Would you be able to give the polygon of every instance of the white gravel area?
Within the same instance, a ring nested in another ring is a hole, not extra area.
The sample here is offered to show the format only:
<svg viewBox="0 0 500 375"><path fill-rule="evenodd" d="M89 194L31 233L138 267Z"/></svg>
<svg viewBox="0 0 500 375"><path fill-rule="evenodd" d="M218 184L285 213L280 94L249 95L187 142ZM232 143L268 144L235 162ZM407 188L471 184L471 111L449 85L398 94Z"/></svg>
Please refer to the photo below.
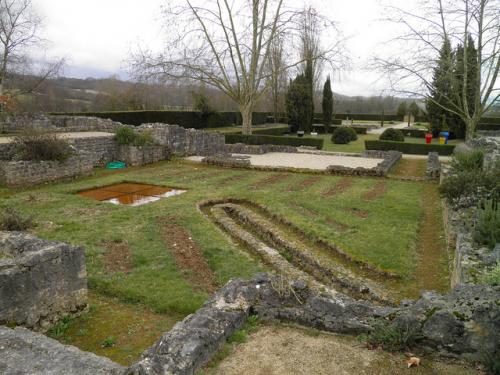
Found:
<svg viewBox="0 0 500 375"><path fill-rule="evenodd" d="M261 155L250 155L250 160L252 165L259 166L280 167L317 170L326 170L327 167L331 165L336 165L354 168L358 167L373 168L377 166L383 159L342 156L299 153L277 153L269 153Z"/></svg>
<svg viewBox="0 0 500 375"><path fill-rule="evenodd" d="M276 152L259 155L232 154L236 156L243 156L248 158L253 166L291 168L317 170L324 170L331 165L337 165L355 168L357 167L372 168L376 167L383 159L368 158L344 156L332 155L327 155L300 153L283 153ZM192 161L200 162L202 157L193 156L185 159Z"/></svg>
<svg viewBox="0 0 500 375"><path fill-rule="evenodd" d="M57 133L58 136L66 138L75 139L83 138L100 137L110 137L114 136L114 133L102 132L65 132L63 133ZM9 143L12 141L12 137L0 137L0 144L4 144Z"/></svg>

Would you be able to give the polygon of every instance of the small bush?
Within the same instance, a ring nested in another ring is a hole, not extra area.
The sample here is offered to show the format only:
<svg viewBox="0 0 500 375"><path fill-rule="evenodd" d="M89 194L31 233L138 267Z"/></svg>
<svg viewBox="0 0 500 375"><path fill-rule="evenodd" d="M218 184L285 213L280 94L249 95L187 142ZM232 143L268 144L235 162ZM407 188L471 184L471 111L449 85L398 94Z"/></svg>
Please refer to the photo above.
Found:
<svg viewBox="0 0 500 375"><path fill-rule="evenodd" d="M497 202L500 197L500 163L498 163L487 170L467 170L456 173L444 179L439 189L443 197L455 206L464 207L470 207L479 204L482 200L495 199Z"/></svg>
<svg viewBox="0 0 500 375"><path fill-rule="evenodd" d="M338 127L333 131L331 139L333 143L338 144L347 144L357 139L357 135L355 131L351 128L347 127L341 127L343 126L339 127Z"/></svg>
<svg viewBox="0 0 500 375"><path fill-rule="evenodd" d="M478 244L487 246L492 249L498 243L500 243L500 212L498 204L495 200L488 200L479 205L477 212L477 221L473 229L473 238Z"/></svg>
<svg viewBox="0 0 500 375"><path fill-rule="evenodd" d="M421 339L421 334L417 327L407 323L396 324L377 324L372 332L363 338L371 348L377 348L379 347L385 350L393 352L400 351L408 349Z"/></svg>
<svg viewBox="0 0 500 375"><path fill-rule="evenodd" d="M487 273L482 275L479 279L479 282L484 284L495 285L500 285L500 261L498 261L495 267Z"/></svg>
<svg viewBox="0 0 500 375"><path fill-rule="evenodd" d="M18 211L11 207L7 206L2 211L0 215L0 230L9 231L25 231L33 227L34 225L32 216L24 216Z"/></svg>
<svg viewBox="0 0 500 375"><path fill-rule="evenodd" d="M497 351L492 353L483 353L482 356L481 361L485 368L487 372L487 374L496 375L500 375L500 351L498 348Z"/></svg>
<svg viewBox="0 0 500 375"><path fill-rule="evenodd" d="M20 160L35 161L63 161L72 155L72 149L67 139L62 138L57 136L57 134L47 132L42 130L30 129L14 137L13 143L15 150L16 158Z"/></svg>
<svg viewBox="0 0 500 375"><path fill-rule="evenodd" d="M132 145L137 147L141 147L147 144L150 144L154 142L151 132L146 131L141 133L136 133L132 128L126 127L118 128L115 135L117 143L120 145Z"/></svg>
<svg viewBox="0 0 500 375"><path fill-rule="evenodd" d="M121 127L117 129L115 134L116 140L119 145L128 145L133 144L136 138L136 134L132 128L126 127Z"/></svg>
<svg viewBox="0 0 500 375"><path fill-rule="evenodd" d="M456 154L454 155L452 160L451 165L454 171L465 171L480 170L483 166L484 154L482 150L473 150L467 152Z"/></svg>
<svg viewBox="0 0 500 375"><path fill-rule="evenodd" d="M388 128L380 135L379 140L391 141L404 142L404 135L402 131L398 129Z"/></svg>
<svg viewBox="0 0 500 375"><path fill-rule="evenodd" d="M109 348L114 346L116 342L116 341L115 337L111 336L109 336L103 340L101 344L101 347L104 348Z"/></svg>

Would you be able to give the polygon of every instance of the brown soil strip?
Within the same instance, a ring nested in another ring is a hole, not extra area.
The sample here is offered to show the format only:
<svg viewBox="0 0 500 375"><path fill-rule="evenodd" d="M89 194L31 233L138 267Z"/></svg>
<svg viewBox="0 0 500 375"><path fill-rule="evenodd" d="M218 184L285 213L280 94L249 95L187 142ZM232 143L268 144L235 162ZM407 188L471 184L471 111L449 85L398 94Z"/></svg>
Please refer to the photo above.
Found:
<svg viewBox="0 0 500 375"><path fill-rule="evenodd" d="M292 204L289 206L297 210L298 210L306 216L312 218L317 218L322 216L319 213L314 210L295 204ZM329 217L325 217L325 222L330 225L331 225L336 229L343 232L348 230L349 226Z"/></svg>
<svg viewBox="0 0 500 375"><path fill-rule="evenodd" d="M394 169L392 175L399 177L415 177L424 178L426 173L427 164L427 160L405 159L401 159L397 165Z"/></svg>
<svg viewBox="0 0 500 375"><path fill-rule="evenodd" d="M372 201L377 199L385 195L387 191L387 187L385 181L378 181L376 185L369 191L364 194L363 195L363 199L366 201Z"/></svg>
<svg viewBox="0 0 500 375"><path fill-rule="evenodd" d="M277 174L273 174L255 182L255 183L250 186L253 189L258 189L265 186L275 184L290 178L291 175L288 173L281 173Z"/></svg>
<svg viewBox="0 0 500 375"><path fill-rule="evenodd" d="M288 187L287 191L291 192L296 191L303 191L310 187L311 186L322 180L322 177L316 176L312 176L314 177L310 177L303 179L300 183Z"/></svg>
<svg viewBox="0 0 500 375"><path fill-rule="evenodd" d="M325 197L331 197L336 195L341 194L349 189L353 184L353 180L350 178L342 178L338 183L321 194Z"/></svg>
<svg viewBox="0 0 500 375"><path fill-rule="evenodd" d="M217 187L224 187L227 185L236 181L240 181L245 179L249 177L249 174L247 173L239 173L241 174L232 175L222 179L218 181L214 184Z"/></svg>
<svg viewBox="0 0 500 375"><path fill-rule="evenodd" d="M205 258L201 249L196 242L192 239L190 234L182 227L173 223L171 218L162 218L158 220L164 242L171 252L173 256L178 269L185 271L190 282L199 289L209 293L213 292L218 288L218 284L216 280L216 276L209 266Z"/></svg>
<svg viewBox="0 0 500 375"><path fill-rule="evenodd" d="M107 273L114 273L121 272L125 274L129 274L133 270L132 255L131 250L126 242L108 242L104 244L107 250L104 256L104 268Z"/></svg>
<svg viewBox="0 0 500 375"><path fill-rule="evenodd" d="M368 218L369 214L369 212L365 210L357 208L346 208L345 211L353 215L364 219Z"/></svg>
<svg viewBox="0 0 500 375"><path fill-rule="evenodd" d="M446 243L444 238L443 225L441 218L441 203L437 186L433 184L427 183L424 188L424 193L422 194L423 216L419 230L417 247L418 261L416 269L416 276L420 290L436 290L443 293L449 289L448 257Z"/></svg>

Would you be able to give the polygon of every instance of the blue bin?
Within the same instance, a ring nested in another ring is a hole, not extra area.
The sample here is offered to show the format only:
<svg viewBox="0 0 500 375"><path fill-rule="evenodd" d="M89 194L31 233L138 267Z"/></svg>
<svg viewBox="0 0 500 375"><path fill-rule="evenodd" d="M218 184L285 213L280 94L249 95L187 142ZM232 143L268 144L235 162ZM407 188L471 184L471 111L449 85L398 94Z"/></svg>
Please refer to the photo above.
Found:
<svg viewBox="0 0 500 375"><path fill-rule="evenodd" d="M449 132L445 131L441 132L440 132L439 136L442 137L446 138L445 139L445 144L448 144L449 136Z"/></svg>

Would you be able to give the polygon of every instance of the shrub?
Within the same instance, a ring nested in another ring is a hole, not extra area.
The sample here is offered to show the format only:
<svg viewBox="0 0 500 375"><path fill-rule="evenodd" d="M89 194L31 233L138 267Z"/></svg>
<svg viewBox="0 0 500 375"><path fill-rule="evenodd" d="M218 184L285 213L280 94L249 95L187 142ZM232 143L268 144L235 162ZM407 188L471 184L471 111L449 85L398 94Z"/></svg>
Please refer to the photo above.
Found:
<svg viewBox="0 0 500 375"><path fill-rule="evenodd" d="M479 282L484 284L495 285L500 285L500 261L498 261L495 267L487 273L482 275L479 279Z"/></svg>
<svg viewBox="0 0 500 375"><path fill-rule="evenodd" d="M368 150L374 150L389 151L393 150L408 154L428 155L429 152L436 152L440 155L451 155L455 147L454 145L427 144L421 143L410 143L390 141L372 140L365 140L365 148Z"/></svg>
<svg viewBox="0 0 500 375"><path fill-rule="evenodd" d="M473 150L467 152L456 154L453 157L451 164L452 169L457 172L460 171L465 171L478 170L482 169L483 165L484 155L482 150Z"/></svg>
<svg viewBox="0 0 500 375"><path fill-rule="evenodd" d="M366 127L356 126L352 126L354 127L349 127L349 128L354 130L356 134L367 134L368 128ZM330 129L334 130L338 128L340 126L330 126ZM345 127L347 126L342 126Z"/></svg>
<svg viewBox="0 0 500 375"><path fill-rule="evenodd" d="M375 326L372 332L363 338L368 344L370 347L375 348L379 347L385 350L394 352L408 349L421 339L421 334L417 326L407 322L399 322L401 323L383 324L381 323Z"/></svg>
<svg viewBox="0 0 500 375"><path fill-rule="evenodd" d="M128 145L133 144L136 138L136 134L134 130L132 128L128 127L121 127L117 129L115 134L116 140L119 145Z"/></svg>
<svg viewBox="0 0 500 375"><path fill-rule="evenodd" d="M487 246L492 249L497 243L500 243L500 212L497 201L494 199L482 202L479 206L477 212L477 220L473 230L473 238L478 244Z"/></svg>
<svg viewBox="0 0 500 375"><path fill-rule="evenodd" d="M134 146L143 146L147 144L152 144L154 143L154 139L150 131L144 131L144 132L137 134L136 135L134 140L133 143Z"/></svg>
<svg viewBox="0 0 500 375"><path fill-rule="evenodd" d="M338 144L347 144L357 139L357 137L356 132L352 129L353 128L340 126L340 127L335 128L335 129L332 134L332 138L331 139L333 143Z"/></svg>
<svg viewBox="0 0 500 375"><path fill-rule="evenodd" d="M398 129L388 128L380 135L379 140L391 141L404 142L404 136L401 130Z"/></svg>
<svg viewBox="0 0 500 375"><path fill-rule="evenodd" d="M9 231L24 231L33 227L34 225L32 216L23 216L20 212L13 208L9 206L4 207L0 216L0 230Z"/></svg>
<svg viewBox="0 0 500 375"><path fill-rule="evenodd" d="M500 199L500 164L497 164L491 168L485 171L481 170L467 170L451 175L444 180L440 186L440 192L449 202L456 206L464 207L468 207L476 205L484 199Z"/></svg>
<svg viewBox="0 0 500 375"><path fill-rule="evenodd" d="M57 134L51 133L42 130L30 129L14 137L13 143L15 150L16 158L21 160L36 161L64 161L71 156L73 151L67 139L57 136Z"/></svg>
<svg viewBox="0 0 500 375"><path fill-rule="evenodd" d="M318 149L323 149L323 139L316 138L296 138L280 136L258 135L227 134L225 136L225 142L229 144L242 143L252 145L287 145L296 147L301 146L306 146L315 147Z"/></svg>
<svg viewBox="0 0 500 375"><path fill-rule="evenodd" d="M115 136L117 143L120 145L132 145L138 147L144 146L144 145L153 143L154 141L151 132L147 131L140 133L136 133L132 128L128 127L121 127L117 129Z"/></svg>

